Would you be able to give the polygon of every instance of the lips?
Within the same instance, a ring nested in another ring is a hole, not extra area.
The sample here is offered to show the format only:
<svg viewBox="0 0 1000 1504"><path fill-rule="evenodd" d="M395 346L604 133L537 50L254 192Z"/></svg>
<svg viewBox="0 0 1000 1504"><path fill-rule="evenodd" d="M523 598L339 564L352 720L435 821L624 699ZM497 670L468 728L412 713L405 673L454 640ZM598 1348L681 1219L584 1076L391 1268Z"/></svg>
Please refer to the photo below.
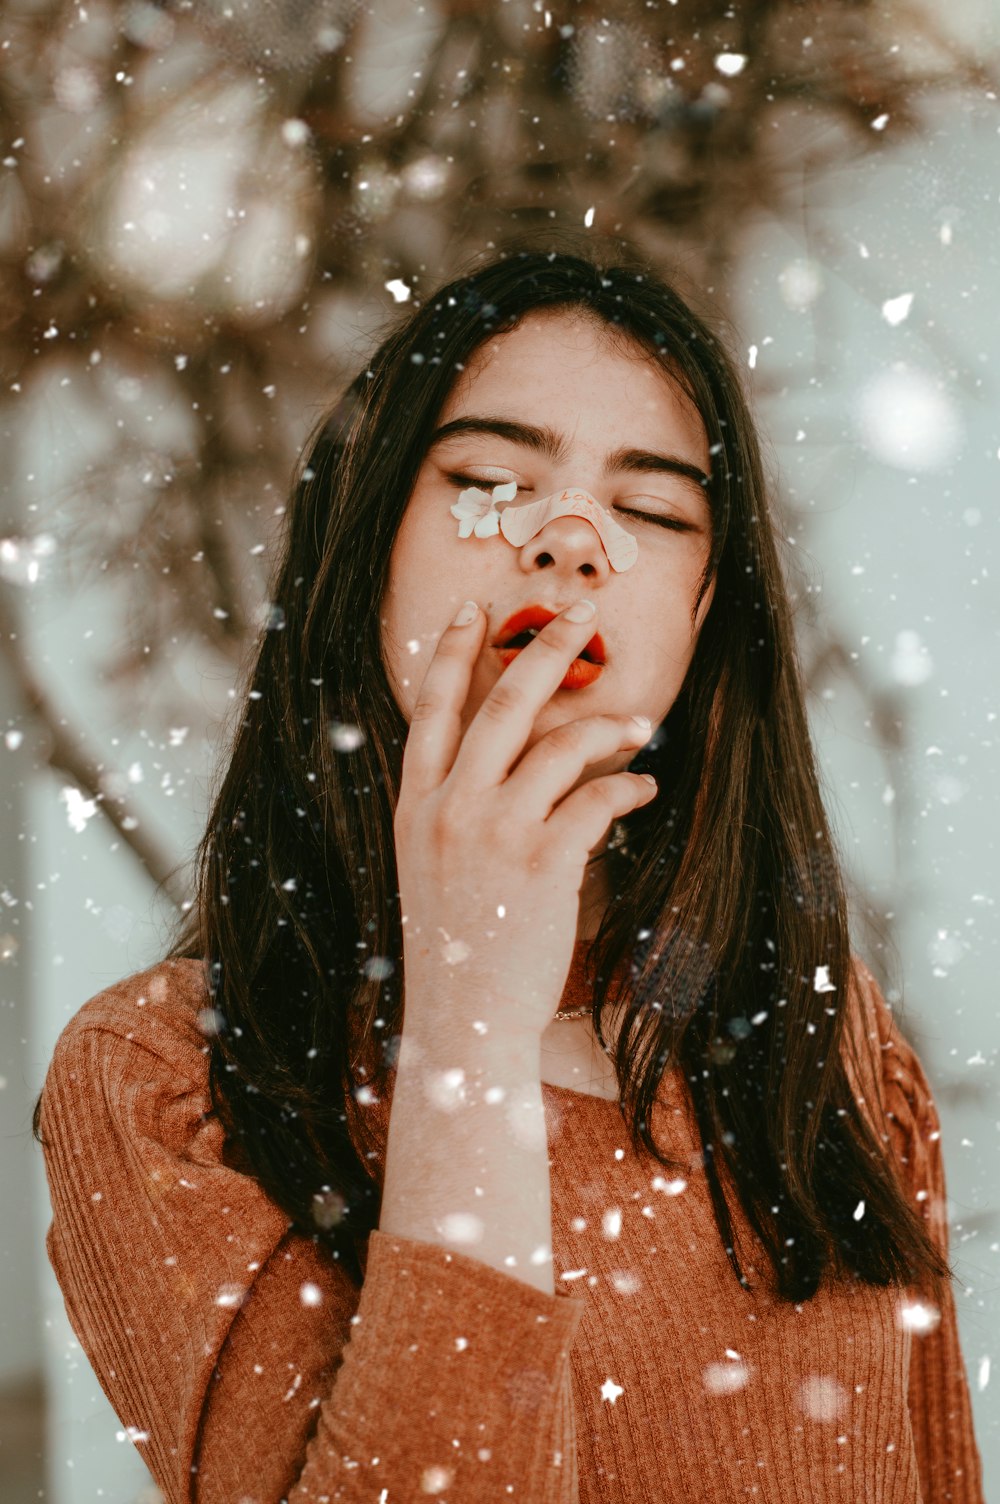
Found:
<svg viewBox="0 0 1000 1504"><path fill-rule="evenodd" d="M493 645L497 649L518 650L559 613L540 605L529 605L514 613L502 626ZM578 663L582 661L594 665L603 665L606 660L604 643L599 633L595 633L585 645L574 662Z"/></svg>

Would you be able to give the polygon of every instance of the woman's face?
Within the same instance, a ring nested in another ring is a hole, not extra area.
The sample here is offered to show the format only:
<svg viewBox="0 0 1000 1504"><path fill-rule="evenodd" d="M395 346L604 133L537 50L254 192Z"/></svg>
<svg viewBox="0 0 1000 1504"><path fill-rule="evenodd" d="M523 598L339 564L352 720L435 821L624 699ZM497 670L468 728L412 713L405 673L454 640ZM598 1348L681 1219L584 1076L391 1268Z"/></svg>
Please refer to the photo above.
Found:
<svg viewBox="0 0 1000 1504"><path fill-rule="evenodd" d="M681 686L712 594L710 586L693 617L694 604L711 545L709 500L699 480L670 467L675 463L709 474L708 440L698 411L640 346L626 342L597 321L575 312L552 311L529 315L514 330L493 337L477 351L447 400L393 545L387 589L381 604L384 657L397 702L408 723L420 685L439 638L464 600L474 598L487 615L487 627L462 718L463 732L506 667L494 645L503 626L518 609L537 604L556 613L579 597L593 598L599 609L593 626L603 640L606 664L596 680L582 688L558 689L539 713L525 750L559 723L596 713L645 714L657 725L669 711ZM518 485L515 507L573 487L589 492L638 543L637 559L627 570L613 570L595 525L582 516L554 516L526 543L515 547L501 535L462 537L450 507L471 484L486 490L513 481ZM635 754L629 750L587 770L586 778L625 768ZM461 418L467 426L448 435L440 432Z"/></svg>

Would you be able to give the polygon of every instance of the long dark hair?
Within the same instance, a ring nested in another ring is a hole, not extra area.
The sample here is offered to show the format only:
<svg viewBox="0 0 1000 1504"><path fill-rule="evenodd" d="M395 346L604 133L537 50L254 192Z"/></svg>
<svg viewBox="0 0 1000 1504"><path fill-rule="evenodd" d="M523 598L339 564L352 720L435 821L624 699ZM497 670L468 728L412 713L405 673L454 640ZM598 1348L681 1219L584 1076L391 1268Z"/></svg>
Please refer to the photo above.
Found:
<svg viewBox="0 0 1000 1504"><path fill-rule="evenodd" d="M441 289L386 339L315 436L294 490L269 626L262 632L229 762L200 848L198 902L174 953L203 958L217 1024L210 1053L212 1102L249 1169L300 1230L323 1238L359 1280L358 1246L378 1223L380 1195L361 1099L396 1060L405 983L392 825L407 727L390 688L381 648L379 610L395 535L449 389L483 340L539 309L577 310L642 346L686 391L702 416L711 449L714 595L680 696L632 768L656 773L662 795L625 819L626 845L608 853L613 897L589 953L596 1030L605 1004L623 1009L614 1058L633 1143L674 1169L650 1133L650 1112L665 1068L681 1066L700 1135L718 1229L738 1279L749 1262L734 1229L737 1204L765 1250L784 1298L809 1298L827 1271L881 1285L940 1279L947 1270L898 1182L879 1132L858 1109L848 1072L847 1009L853 983L844 892L817 781L755 428L735 370L716 335L668 285L634 265L603 265L585 256L524 249L499 256ZM825 967L836 991L816 990L817 967Z"/></svg>

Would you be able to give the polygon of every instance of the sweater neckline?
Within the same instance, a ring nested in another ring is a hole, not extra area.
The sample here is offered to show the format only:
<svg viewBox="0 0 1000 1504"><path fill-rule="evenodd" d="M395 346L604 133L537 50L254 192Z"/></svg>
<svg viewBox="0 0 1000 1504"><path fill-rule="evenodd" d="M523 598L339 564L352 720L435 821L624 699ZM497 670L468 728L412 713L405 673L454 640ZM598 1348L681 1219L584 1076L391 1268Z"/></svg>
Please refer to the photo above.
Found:
<svg viewBox="0 0 1000 1504"><path fill-rule="evenodd" d="M574 943L573 952L563 992L558 1005L559 1009L588 1007L592 1004L593 988L586 976L586 962L592 943L592 939L577 939ZM619 1097L608 1097L598 1093L583 1091L573 1087L555 1084L542 1080L542 1091L557 1097L565 1096L591 1103L597 1103L604 1107L619 1107ZM615 978L620 978L624 969L624 965L614 972ZM558 1026L563 1027L570 1021L560 1021Z"/></svg>

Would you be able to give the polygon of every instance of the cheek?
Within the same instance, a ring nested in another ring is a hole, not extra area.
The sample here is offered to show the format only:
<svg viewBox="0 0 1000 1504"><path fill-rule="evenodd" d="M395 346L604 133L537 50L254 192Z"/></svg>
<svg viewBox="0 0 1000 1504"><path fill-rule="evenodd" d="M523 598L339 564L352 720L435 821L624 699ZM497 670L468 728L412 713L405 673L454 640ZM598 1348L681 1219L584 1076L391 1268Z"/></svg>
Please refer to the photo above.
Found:
<svg viewBox="0 0 1000 1504"><path fill-rule="evenodd" d="M450 514L448 497L437 494L421 494L418 490L412 498L400 524L390 558L389 586L401 596L423 596L427 601L442 600L442 588L460 587L466 577L477 574L483 563L490 564L491 552L487 544L507 548L511 546L501 539L458 538L459 521Z"/></svg>
<svg viewBox="0 0 1000 1504"><path fill-rule="evenodd" d="M643 597L646 602L646 610L636 612L636 621L642 623L642 630L648 634L651 644L658 640L676 649L682 649L689 642L692 648L710 607L714 595L715 581L711 579L699 603L698 596L708 558L707 551L699 551L698 555L676 556L666 559L649 557L644 561L640 551L640 562L649 566L635 582L632 598Z"/></svg>
<svg viewBox="0 0 1000 1504"><path fill-rule="evenodd" d="M396 637L403 633L408 636L427 630L425 618L433 597L427 583L440 575L441 535L433 525L434 520L426 508L413 498L403 516L390 555L387 587L382 609L389 631Z"/></svg>
<svg viewBox="0 0 1000 1504"><path fill-rule="evenodd" d="M441 543L439 533L411 511L404 516L391 552L387 584L380 606L382 659L398 706L409 724L416 697L441 636L463 600L470 595L482 600L483 590L477 587L477 573L461 550L451 548L449 529Z"/></svg>

